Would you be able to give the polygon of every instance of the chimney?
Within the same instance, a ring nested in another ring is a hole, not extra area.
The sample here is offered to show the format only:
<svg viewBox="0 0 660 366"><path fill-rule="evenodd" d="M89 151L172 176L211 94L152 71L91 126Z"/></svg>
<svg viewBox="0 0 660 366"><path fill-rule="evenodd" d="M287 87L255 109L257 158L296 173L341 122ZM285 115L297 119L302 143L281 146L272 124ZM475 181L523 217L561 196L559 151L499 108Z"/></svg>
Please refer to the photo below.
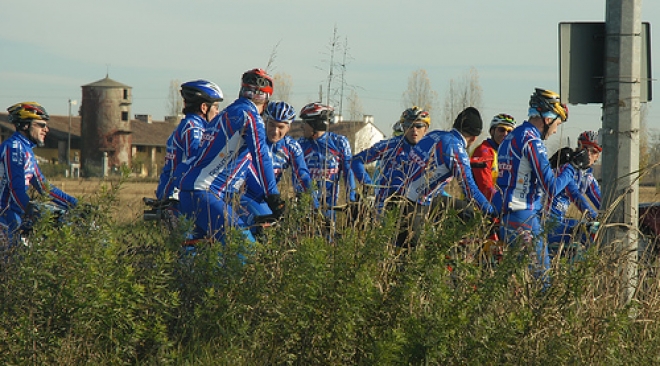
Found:
<svg viewBox="0 0 660 366"><path fill-rule="evenodd" d="M151 124L152 122L152 116L147 114L136 114L135 117L135 119L139 120L146 123Z"/></svg>
<svg viewBox="0 0 660 366"><path fill-rule="evenodd" d="M363 115L363 120L365 123L369 123L373 124L374 122L374 120L373 115Z"/></svg>

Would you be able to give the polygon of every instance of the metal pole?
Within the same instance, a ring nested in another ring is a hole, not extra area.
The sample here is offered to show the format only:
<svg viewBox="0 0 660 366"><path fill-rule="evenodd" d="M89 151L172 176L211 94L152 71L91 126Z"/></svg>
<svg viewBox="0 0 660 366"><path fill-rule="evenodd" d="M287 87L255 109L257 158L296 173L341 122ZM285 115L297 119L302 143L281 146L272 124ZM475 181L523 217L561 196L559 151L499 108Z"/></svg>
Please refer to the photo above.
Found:
<svg viewBox="0 0 660 366"><path fill-rule="evenodd" d="M71 113L71 107L72 101L70 98L68 101L68 115L69 119L68 132L67 155L67 163L69 170L71 167L71 161L70 157L71 145L71 123L72 118Z"/></svg>
<svg viewBox="0 0 660 366"><path fill-rule="evenodd" d="M622 303L627 304L632 298L637 282L637 234L639 193L638 188L640 109L640 80L641 24L641 0L606 0L605 83L603 131L603 161L609 162L603 168L603 199L602 206L610 213L603 243L614 247L623 260L619 268L622 281Z"/></svg>

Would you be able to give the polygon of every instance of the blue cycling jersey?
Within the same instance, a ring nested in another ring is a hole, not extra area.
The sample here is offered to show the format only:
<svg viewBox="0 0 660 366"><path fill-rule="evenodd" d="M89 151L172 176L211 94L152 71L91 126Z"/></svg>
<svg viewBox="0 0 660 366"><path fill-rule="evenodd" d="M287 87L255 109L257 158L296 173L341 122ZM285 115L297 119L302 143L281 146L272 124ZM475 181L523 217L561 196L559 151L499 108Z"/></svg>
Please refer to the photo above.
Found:
<svg viewBox="0 0 660 366"><path fill-rule="evenodd" d="M353 173L350 166L352 155L348 139L344 136L336 134L332 132L325 132L323 135L315 139L301 138L298 141L302 149L304 158L313 180L317 185L321 191L314 192L314 199L321 203L323 195L328 206L336 206L339 196L339 182L342 175L348 192L348 197L351 201L355 201L355 182Z"/></svg>
<svg viewBox="0 0 660 366"><path fill-rule="evenodd" d="M77 205L77 199L67 194L58 188L49 184L41 172L33 151L35 144L18 131L0 145L0 223L8 228L10 241L13 234L20 226L30 200L28 190L31 185L40 195L48 194L53 202L59 206L65 208Z"/></svg>
<svg viewBox="0 0 660 366"><path fill-rule="evenodd" d="M198 155L202 141L202 139L206 126L207 121L200 116L195 114L187 114L180 122L176 129L175 129L167 140L165 161L156 191L156 198L163 199L170 197L173 193L172 178L174 172L179 163L188 159L189 157Z"/></svg>
<svg viewBox="0 0 660 366"><path fill-rule="evenodd" d="M198 154L178 164L174 173L174 187L178 187L183 191L208 190L218 195L237 192L243 185L249 164L253 164L257 179L261 186L260 191L264 194L279 194L270 155L266 143L265 126L256 106L251 100L244 98L238 98L209 123L203 136L203 141Z"/></svg>
<svg viewBox="0 0 660 366"><path fill-rule="evenodd" d="M561 191L550 200L550 214L556 218L561 219L565 217L572 201L581 212L586 212L589 219L595 219L597 216L597 211L589 204L590 200L598 210L600 206L600 190L590 168L589 171L575 171L574 180L570 181L566 187L566 189ZM556 170L557 176L561 174L568 164L566 164Z"/></svg>
<svg viewBox="0 0 660 366"><path fill-rule="evenodd" d="M536 214L543 208L542 199L543 192L549 196L557 196L569 183L574 180L575 170L570 164L556 177L547 156L547 150L542 140L540 131L531 123L526 121L513 130L503 141L498 150L498 164L499 174L497 180L498 189L493 198L493 204L503 215L512 211L527 210Z"/></svg>
<svg viewBox="0 0 660 366"><path fill-rule="evenodd" d="M475 182L471 171L469 157L466 150L468 142L458 130L453 129L449 131L432 131L425 135L418 144L413 147L409 155L411 167L405 194L409 199L422 205L429 205L432 198L442 192L444 186L453 178L458 178L465 197L469 200L474 199L481 210L486 213L494 214L493 208L485 197L479 190Z"/></svg>
<svg viewBox="0 0 660 366"><path fill-rule="evenodd" d="M414 145L410 144L403 135L378 142L371 147L353 156L351 164L353 171L358 182L369 185L376 184L377 186L375 190L376 198L376 202L380 205L389 197L396 194L403 194L403 187L409 172L409 162L408 155ZM365 168L365 164L377 161L379 165L377 173L372 180Z"/></svg>
<svg viewBox="0 0 660 366"><path fill-rule="evenodd" d="M293 138L287 135L276 143L273 143L267 140L268 151L271 157L276 181L279 183L283 175L284 170L291 168L292 183L294 188L297 193L310 190L313 185L311 176L303 155L302 149L297 141ZM255 169L251 167L246 178L246 195L255 200L259 201L263 199L263 193L260 194L259 184L256 178Z"/></svg>

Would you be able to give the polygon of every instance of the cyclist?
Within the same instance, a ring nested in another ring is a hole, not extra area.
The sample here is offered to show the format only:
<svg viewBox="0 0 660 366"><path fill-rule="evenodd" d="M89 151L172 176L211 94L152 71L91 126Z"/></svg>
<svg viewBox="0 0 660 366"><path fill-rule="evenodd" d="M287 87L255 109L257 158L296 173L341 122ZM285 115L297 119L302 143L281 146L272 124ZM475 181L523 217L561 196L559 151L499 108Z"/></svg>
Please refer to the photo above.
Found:
<svg viewBox="0 0 660 366"><path fill-rule="evenodd" d="M222 242L225 234L225 226L239 226L249 240L254 240L242 219L235 214L232 202L243 185L247 169L252 165L266 201L274 215L282 215L284 204L278 191L271 159L266 142L264 124L261 115L273 90L273 80L263 69L255 69L244 72L238 98L211 121L207 126L199 153L179 163L173 175L175 177L174 186L180 188L180 213L195 220L196 228L195 237L212 237Z"/></svg>
<svg viewBox="0 0 660 366"><path fill-rule="evenodd" d="M495 182L498 176L497 161L497 149L505 137L515 128L516 122L514 118L507 114L497 114L491 121L489 131L490 137L483 141L480 145L476 147L471 156L470 163L475 182L479 189L490 202L496 190Z"/></svg>
<svg viewBox="0 0 660 366"><path fill-rule="evenodd" d="M474 182L469 163L469 158L466 149L474 143L482 131L483 122L477 108L469 107L459 113L454 122L452 130L448 131L433 131L426 134L411 150L408 156L410 169L404 189L404 194L412 203L404 210L404 214L414 213L411 224L413 239L408 245L414 246L419 230L430 214L443 213L450 207L458 211L460 217L464 220L470 220L475 215L467 201L451 197L444 192L444 188L453 178L457 178L467 200L475 200L479 208L489 215L493 215L494 211L490 204L479 190ZM396 245L401 245L408 239L399 235Z"/></svg>
<svg viewBox="0 0 660 366"><path fill-rule="evenodd" d="M434 210L450 205L463 212L463 217L468 219L472 216L466 202L439 194L452 178L457 178L467 200L475 200L479 208L490 215L495 213L489 202L479 190L476 185L470 168L469 159L466 149L474 143L482 131L483 123L479 111L473 107L467 107L456 117L451 131L433 131L427 134L411 151L409 155L411 170L406 190L406 195L411 201L424 206L430 205L432 200Z"/></svg>
<svg viewBox="0 0 660 366"><path fill-rule="evenodd" d="M301 147L295 139L287 135L296 114L295 109L286 102L280 101L276 102L269 102L263 114L266 130L268 151L272 159L275 178L278 184L285 170L291 167L292 183L296 193L300 193L311 190L313 184L309 170L305 162ZM249 208L248 216L268 216L272 214L268 206L260 203L264 202L264 196L253 169L249 169L246 181L246 191L244 195L242 205Z"/></svg>
<svg viewBox="0 0 660 366"><path fill-rule="evenodd" d="M67 209L76 206L78 202L76 198L49 184L41 172L33 150L35 146L43 148L46 136L49 130L48 125L49 116L44 107L35 102L21 102L8 107L9 121L15 126L16 132L0 145L0 169L2 173L0 184L0 245L13 246L17 240L16 232L20 228L30 200L28 192L31 185L40 195L47 195L57 206Z"/></svg>
<svg viewBox="0 0 660 366"><path fill-rule="evenodd" d="M156 196L159 201L173 196L172 176L178 164L192 156L196 156L200 150L205 129L207 125L219 112L219 102L223 101L223 94L221 90L215 83L204 80L197 80L182 83L180 93L184 101L183 118L167 140L165 161L156 191Z"/></svg>
<svg viewBox="0 0 660 366"><path fill-rule="evenodd" d="M534 248L531 267L536 278L541 278L551 265L547 246L541 234L542 230L540 222L542 207L540 191L554 197L570 182L578 169L585 169L589 163L588 155L580 152L572 153L569 159L570 163L560 175L555 176L547 156L546 148L543 141L556 132L558 128L568 117L568 109L560 100L559 94L548 90L536 88L529 101L528 119L505 138L498 149L498 163L499 175L497 181L498 190L493 197L493 204L501 211L501 238L511 245L519 236Z"/></svg>
<svg viewBox="0 0 660 366"><path fill-rule="evenodd" d="M570 181L565 189L549 199L550 208L549 213L552 230L548 236L548 241L552 249L559 243L570 243L575 227L579 225L580 220L568 218L566 217L570 204L574 203L579 210L585 215L587 220L592 221L596 219L600 208L600 189L597 181L593 175L591 166L599 159L602 148L598 142L598 134L592 131L585 131L578 136L578 149L587 151L589 158L589 168L585 170L578 170L574 176L574 180ZM565 169L572 152L571 148L562 148L551 157L550 161L557 175L561 174ZM588 240L585 232L578 240L584 242Z"/></svg>
<svg viewBox="0 0 660 366"><path fill-rule="evenodd" d="M353 156L351 165L356 178L359 182L365 185L373 185L375 180L377 185L375 192L377 207L381 208L387 198L395 194L402 195L402 189L408 170L408 155L413 146L417 144L427 132L430 126L430 116L428 112L416 106L414 106L403 111L400 118L398 129L404 131L402 135L378 142L371 147ZM369 163L377 161L379 165L378 176L372 180L365 168L365 164Z"/></svg>
<svg viewBox="0 0 660 366"><path fill-rule="evenodd" d="M350 146L347 137L327 131L334 117L334 108L320 103L309 103L300 110L300 118L302 119L303 137L298 140L303 152L304 157L313 179L316 183L318 188L313 194L314 199L320 204L324 203L329 207L336 207L339 197L339 180L343 177L347 192L347 196L350 201L356 201L355 182L353 173L350 166L352 155ZM332 209L325 213L328 218L333 219L334 215Z"/></svg>

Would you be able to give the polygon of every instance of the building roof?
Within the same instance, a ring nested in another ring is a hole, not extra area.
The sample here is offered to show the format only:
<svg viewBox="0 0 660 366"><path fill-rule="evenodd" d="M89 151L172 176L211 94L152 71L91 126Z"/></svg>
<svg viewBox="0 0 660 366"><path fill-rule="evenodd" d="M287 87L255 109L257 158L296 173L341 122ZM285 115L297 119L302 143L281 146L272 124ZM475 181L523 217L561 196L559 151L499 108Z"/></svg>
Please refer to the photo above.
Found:
<svg viewBox="0 0 660 366"><path fill-rule="evenodd" d="M365 127L371 123L363 121L343 121L329 125L329 131L348 137L352 137L355 133ZM302 126L302 120L295 120L292 124L290 130L288 134L295 138L303 137Z"/></svg>
<svg viewBox="0 0 660 366"><path fill-rule="evenodd" d="M165 146L168 139L171 134L177 126L179 122L175 123L153 121L151 124L140 120L131 120L132 142L133 145L149 146Z"/></svg>
<svg viewBox="0 0 660 366"><path fill-rule="evenodd" d="M65 139L68 137L69 129L69 116L50 115L50 119L48 121L49 135L58 139ZM80 134L80 116L71 116L71 136L74 137L79 138ZM0 127L14 131L14 126L8 120L8 113L0 113Z"/></svg>
<svg viewBox="0 0 660 366"><path fill-rule="evenodd" d="M111 79L106 75L106 77L105 78L89 84L83 85L83 87L115 87L132 89L133 88L129 86Z"/></svg>
<svg viewBox="0 0 660 366"><path fill-rule="evenodd" d="M131 120L132 145L155 146L165 146L168 138L177 125L176 123L156 122L148 123L138 120ZM67 140L69 131L69 116L51 115L48 122L49 128L48 136L60 140ZM71 135L72 139L79 139L81 135L81 124L79 116L71 116ZM9 130L13 131L14 127L8 120L8 113L0 113L0 127Z"/></svg>

